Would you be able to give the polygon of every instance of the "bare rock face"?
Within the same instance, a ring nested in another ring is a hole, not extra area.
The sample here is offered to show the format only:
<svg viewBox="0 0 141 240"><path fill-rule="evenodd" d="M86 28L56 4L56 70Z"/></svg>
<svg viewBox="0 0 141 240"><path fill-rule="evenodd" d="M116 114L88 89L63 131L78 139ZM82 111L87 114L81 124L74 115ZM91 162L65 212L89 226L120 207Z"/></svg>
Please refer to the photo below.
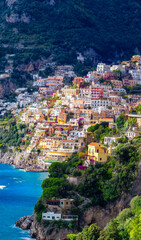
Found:
<svg viewBox="0 0 141 240"><path fill-rule="evenodd" d="M117 200L113 205L113 203L109 204L104 208L98 207L92 207L85 211L82 222L81 223L82 227L86 225L89 225L93 223L96 223L99 227L104 228L109 222L112 218L116 218L119 213L125 208L129 206L128 205L132 197L128 196L124 199L123 195L121 198Z"/></svg>
<svg viewBox="0 0 141 240"><path fill-rule="evenodd" d="M38 240L52 240L59 239L64 240L66 239L68 234L71 234L76 232L66 228L59 229L56 227L49 226L45 228L41 225L39 225L36 221L35 219L32 223L30 230L30 233L32 238L36 238Z"/></svg>
<svg viewBox="0 0 141 240"><path fill-rule="evenodd" d="M3 80L5 81L1 81L0 84L0 98L2 98L7 95L8 95L13 92L15 91L16 87L10 80Z"/></svg>
<svg viewBox="0 0 141 240"><path fill-rule="evenodd" d="M25 216L19 219L15 224L16 226L24 230L29 230L33 221L33 216L29 215L30 216Z"/></svg>

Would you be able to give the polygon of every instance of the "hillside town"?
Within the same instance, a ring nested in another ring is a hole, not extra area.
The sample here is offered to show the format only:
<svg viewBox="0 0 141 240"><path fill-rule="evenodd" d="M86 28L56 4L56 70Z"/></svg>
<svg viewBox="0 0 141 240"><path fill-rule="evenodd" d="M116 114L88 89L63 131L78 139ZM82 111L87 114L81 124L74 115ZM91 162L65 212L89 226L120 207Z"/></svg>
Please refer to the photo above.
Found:
<svg viewBox="0 0 141 240"><path fill-rule="evenodd" d="M36 87L36 91L31 93L27 93L27 88L19 88L15 91L16 97L16 101L11 103L4 100L0 100L0 111L1 117L9 111L16 117L17 124L23 124L30 127L22 139L22 143L18 147L15 159L17 167L22 167L24 161L29 162L26 166L28 171L37 170L47 170L52 162L63 162L75 152L85 152L85 160L81 168L87 167L91 164L95 164L95 162L103 163L109 160L113 150L121 139L131 139L138 136L141 125L141 61L141 56L136 55L132 57L130 61L124 61L118 65L107 65L103 63L98 63L96 71L89 72L85 77L77 76L74 74L72 66L59 66L54 76L49 76L46 78L42 78L37 74L33 74L33 86ZM99 139L94 138L91 128L95 126L101 126L104 122L110 131L103 133L103 138ZM117 120L120 116L124 116L128 123L125 127L125 131L118 131ZM72 82L69 86L64 83L64 75L66 74L72 78ZM139 111L134 111L138 107ZM28 144L24 143L28 140ZM5 158L1 152L1 156ZM6 155L8 159L10 157Z"/></svg>

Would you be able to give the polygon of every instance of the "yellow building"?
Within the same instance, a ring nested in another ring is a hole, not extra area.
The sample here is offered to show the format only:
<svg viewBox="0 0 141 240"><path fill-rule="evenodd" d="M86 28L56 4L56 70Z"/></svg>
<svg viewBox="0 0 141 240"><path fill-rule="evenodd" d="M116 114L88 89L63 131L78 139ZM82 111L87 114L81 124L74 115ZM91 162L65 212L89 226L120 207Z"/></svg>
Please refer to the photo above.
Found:
<svg viewBox="0 0 141 240"><path fill-rule="evenodd" d="M60 141L58 140L45 138L44 139L40 139L39 144L39 148L47 149L51 149L58 148L60 145Z"/></svg>
<svg viewBox="0 0 141 240"><path fill-rule="evenodd" d="M60 161L64 161L69 157L71 156L73 152L67 150L65 151L61 151L57 150L59 151L52 151L48 152L47 156L49 160Z"/></svg>
<svg viewBox="0 0 141 240"><path fill-rule="evenodd" d="M57 120L59 124L65 124L67 122L67 118L68 114L66 113L64 109L61 109L61 112L60 112L58 117Z"/></svg>
<svg viewBox="0 0 141 240"><path fill-rule="evenodd" d="M111 80L111 83L116 87L122 88L123 86L122 81L116 80Z"/></svg>
<svg viewBox="0 0 141 240"><path fill-rule="evenodd" d="M98 162L102 162L100 163L105 162L106 162L108 158L108 155L107 148L101 144L99 143L93 142L89 144L88 147L88 154L90 157L94 157L94 159Z"/></svg>

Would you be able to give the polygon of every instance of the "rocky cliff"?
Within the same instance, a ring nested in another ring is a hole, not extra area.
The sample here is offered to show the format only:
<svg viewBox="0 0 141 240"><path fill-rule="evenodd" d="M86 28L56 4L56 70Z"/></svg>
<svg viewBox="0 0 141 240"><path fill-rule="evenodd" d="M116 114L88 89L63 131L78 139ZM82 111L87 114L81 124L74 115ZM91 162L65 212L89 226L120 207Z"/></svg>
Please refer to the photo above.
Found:
<svg viewBox="0 0 141 240"><path fill-rule="evenodd" d="M16 89L16 85L12 82L11 83L10 79L2 79L4 80L0 81L0 98L3 98L7 96L12 93L14 93L15 89Z"/></svg>
<svg viewBox="0 0 141 240"><path fill-rule="evenodd" d="M98 207L93 207L89 208L84 212L83 216L80 221L80 225L82 228L86 225L91 225L89 224L95 223L102 228L103 228L109 223L110 219L115 218L124 208L129 207L129 204L131 200L134 196L141 195L141 183L140 185L141 179L141 162L140 162L137 176L132 186L131 190L129 194L126 194L122 193L122 196L115 201L111 203L107 204L108 205L104 208ZM16 223L17 226L22 228L23 229L30 229L31 237L35 238L38 240L53 240L60 239L65 240L67 235L68 234L73 232L74 234L74 230L70 231L72 230L65 228L59 229L56 227L52 227L52 225L48 225L47 227L44 227L38 223L37 222L35 218L35 214L30 218L29 216L22 218L18 221Z"/></svg>

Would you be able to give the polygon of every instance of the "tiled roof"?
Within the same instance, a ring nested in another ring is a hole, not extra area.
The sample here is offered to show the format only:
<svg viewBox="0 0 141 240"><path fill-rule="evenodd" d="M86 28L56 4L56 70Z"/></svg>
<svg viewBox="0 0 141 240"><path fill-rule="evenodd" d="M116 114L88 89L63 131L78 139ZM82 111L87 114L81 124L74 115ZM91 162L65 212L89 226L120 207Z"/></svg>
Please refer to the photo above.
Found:
<svg viewBox="0 0 141 240"><path fill-rule="evenodd" d="M93 146L98 146L96 145L101 144L99 143L93 142L88 145Z"/></svg>

